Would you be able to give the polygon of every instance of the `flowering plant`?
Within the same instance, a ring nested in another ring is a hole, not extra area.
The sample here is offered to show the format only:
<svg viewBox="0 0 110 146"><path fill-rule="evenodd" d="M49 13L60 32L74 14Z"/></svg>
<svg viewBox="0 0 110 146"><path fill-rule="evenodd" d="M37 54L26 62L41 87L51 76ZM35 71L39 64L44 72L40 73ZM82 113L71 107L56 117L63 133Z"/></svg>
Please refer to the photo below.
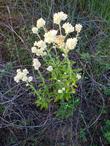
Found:
<svg viewBox="0 0 110 146"><path fill-rule="evenodd" d="M82 29L82 25L81 24L77 24L74 26L68 22L62 23L67 20L68 16L63 12L57 12L59 13L55 13L53 17L53 21L54 25L57 29L53 29L49 30L46 28L46 24L45 19L41 18L37 20L36 26L32 27L32 32L37 36L36 41L35 41L31 50L34 55L32 63L32 65L35 71L36 72L35 77L29 76L29 71L26 69L20 70L22 69L17 69L17 73L14 79L17 83L21 81L25 82L27 86L31 88L32 92L36 95L36 104L42 108L47 108L51 104L49 103L57 102L59 107L63 105L62 104L66 105L65 108L69 107L68 105L71 99L71 101L75 101L75 99L73 99L73 94L75 94L77 86L77 83L81 76L78 69L74 69L72 66L74 62L70 61L68 56L68 52L72 50L76 47L81 29ZM76 34L75 37L74 36L73 38L74 34ZM44 35L41 33L44 32ZM37 88L36 86L37 83Z"/></svg>

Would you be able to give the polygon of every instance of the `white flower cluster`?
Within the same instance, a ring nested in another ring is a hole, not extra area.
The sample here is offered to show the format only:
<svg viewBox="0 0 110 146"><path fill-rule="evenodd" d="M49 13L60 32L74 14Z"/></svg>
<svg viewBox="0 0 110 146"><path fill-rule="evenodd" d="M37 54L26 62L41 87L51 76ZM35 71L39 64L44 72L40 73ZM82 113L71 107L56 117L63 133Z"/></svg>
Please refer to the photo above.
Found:
<svg viewBox="0 0 110 146"><path fill-rule="evenodd" d="M35 41L34 45L31 49L32 53L36 54L38 56L42 56L46 55L46 47L47 47L45 42L42 40L41 40L37 42Z"/></svg>
<svg viewBox="0 0 110 146"><path fill-rule="evenodd" d="M37 28L39 28L44 27L46 22L45 21L43 18L41 18L37 20Z"/></svg>
<svg viewBox="0 0 110 146"><path fill-rule="evenodd" d="M78 39L76 38L71 38L67 39L65 47L64 51L65 49L65 54L67 50L67 52L70 50L74 49L76 47Z"/></svg>
<svg viewBox="0 0 110 146"><path fill-rule="evenodd" d="M65 13L61 11L62 12L55 13L53 17L53 21L54 23L59 25L61 22L61 21L65 21L67 18L68 17L66 13L65 15Z"/></svg>
<svg viewBox="0 0 110 146"><path fill-rule="evenodd" d="M33 66L35 70L39 70L39 69L41 65L41 64L37 58L34 58L33 61Z"/></svg>
<svg viewBox="0 0 110 146"><path fill-rule="evenodd" d="M32 31L34 34L38 34L38 29L44 27L46 22L45 21L43 18L41 18L37 20L37 22L36 26L32 27Z"/></svg>
<svg viewBox="0 0 110 146"><path fill-rule="evenodd" d="M77 33L81 33L80 32L82 28L82 25L80 24L76 24L75 27L75 31L76 29Z"/></svg>
<svg viewBox="0 0 110 146"><path fill-rule="evenodd" d="M49 44L54 43L56 38L57 32L56 30L51 30L49 31L44 34L45 42Z"/></svg>
<svg viewBox="0 0 110 146"><path fill-rule="evenodd" d="M14 81L18 83L18 82L23 81L27 83L31 82L33 79L33 77L32 76L28 76L29 72L27 69L22 69L24 70L18 69L17 68L17 73L15 77L14 76Z"/></svg>
<svg viewBox="0 0 110 146"><path fill-rule="evenodd" d="M53 16L53 23L60 25L59 26L59 30L55 30L53 29L45 32L44 36L44 40L40 40L39 42L35 42L34 45L34 47L32 47L32 53L34 53L38 56L42 56L46 55L46 48L48 48L47 44L51 44L53 43L57 48L61 48L64 53L67 54L68 52L76 47L78 41L78 37L80 32L82 28L82 25L81 24L77 24L74 26L68 22L66 22L62 25L61 26L61 22L66 20L68 17L66 13L65 15L65 13L61 11L62 12L55 13ZM36 33L40 39L40 36L38 34L38 29L41 28L45 28L44 31L45 29L48 30L45 27L45 23L46 23L44 19L42 18L41 18L37 20L37 24L35 28L34 26L32 29L33 33ZM77 33L76 37L71 38L67 38L68 34L73 32L76 31ZM62 29L63 29L66 35L63 35L62 33ZM58 34L59 32L60 29L60 34ZM37 47L39 48L36 48Z"/></svg>
<svg viewBox="0 0 110 146"><path fill-rule="evenodd" d="M74 32L74 27L69 23L64 23L62 27L63 28L64 28L66 34L68 34L72 32Z"/></svg>
<svg viewBox="0 0 110 146"><path fill-rule="evenodd" d="M32 32L35 34L37 34L39 40L35 41L32 48L31 49L32 53L39 57L42 57L48 54L47 51L48 48L60 48L63 52L63 56L65 56L66 57L68 52L76 47L78 41L78 37L80 32L82 28L82 26L81 24L77 24L74 26L68 22L66 22L63 24L60 23L66 21L68 17L65 13L61 11L62 12L55 13L53 16L53 23L58 25L59 27L59 29L57 30L53 29L49 30L47 30L45 25L46 23L46 21L42 18L38 19L36 23L36 26L32 27ZM33 81L31 76L29 77L27 76L29 72L25 68L22 72L19 68L17 71L17 75L14 78L15 81L18 82L21 80L27 82ZM41 66L41 64L38 58L34 58L32 63L35 70L39 70L39 69ZM76 31L76 37L68 38L69 35L68 34L73 32ZM44 37L40 36L39 29L41 29L41 27L44 31L44 34L43 36ZM47 71L51 72L53 69L53 67L52 66L48 66L47 69ZM54 45L51 47L52 43ZM79 78L80 78L80 76L76 76ZM62 33L65 32L64 34ZM60 35L59 33L60 31Z"/></svg>

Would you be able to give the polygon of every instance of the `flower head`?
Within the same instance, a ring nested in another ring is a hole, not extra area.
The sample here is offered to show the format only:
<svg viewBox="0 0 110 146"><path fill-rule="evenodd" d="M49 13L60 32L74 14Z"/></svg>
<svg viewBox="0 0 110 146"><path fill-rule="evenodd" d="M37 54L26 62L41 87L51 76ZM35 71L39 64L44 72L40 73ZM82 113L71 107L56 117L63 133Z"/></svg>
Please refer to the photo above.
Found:
<svg viewBox="0 0 110 146"><path fill-rule="evenodd" d="M78 42L77 38L69 38L68 40L67 38L66 45L66 50L71 50L75 48L77 44L77 40Z"/></svg>
<svg viewBox="0 0 110 146"><path fill-rule="evenodd" d="M60 89L59 88L58 93L63 93L63 91L64 90Z"/></svg>
<svg viewBox="0 0 110 146"><path fill-rule="evenodd" d="M57 35L56 38L55 42L59 48L63 48L64 46L64 42L65 36L61 35Z"/></svg>
<svg viewBox="0 0 110 146"><path fill-rule="evenodd" d="M33 79L33 77L31 76L28 77L29 71L26 69L20 70L22 69L17 69L17 73L15 77L14 76L14 81L18 83L18 82L23 81L27 83L31 82Z"/></svg>
<svg viewBox="0 0 110 146"><path fill-rule="evenodd" d="M15 77L14 76L14 81L18 83L22 78L22 73L21 69L17 69L17 73Z"/></svg>
<svg viewBox="0 0 110 146"><path fill-rule="evenodd" d="M39 33L38 32L38 28L36 27L32 27L32 32L35 34Z"/></svg>
<svg viewBox="0 0 110 146"><path fill-rule="evenodd" d="M25 75L29 74L29 72L26 68L24 70L23 68L23 72Z"/></svg>
<svg viewBox="0 0 110 146"><path fill-rule="evenodd" d="M63 87L62 90L65 91L65 87Z"/></svg>
<svg viewBox="0 0 110 146"><path fill-rule="evenodd" d="M76 29L77 33L81 33L80 32L82 28L82 25L80 24L76 24L75 27L75 31Z"/></svg>
<svg viewBox="0 0 110 146"><path fill-rule="evenodd" d="M53 67L52 66L48 66L47 71L51 72L53 69Z"/></svg>
<svg viewBox="0 0 110 146"><path fill-rule="evenodd" d="M35 53L36 55L37 49L34 45L31 49L32 53Z"/></svg>
<svg viewBox="0 0 110 146"><path fill-rule="evenodd" d="M64 28L66 34L70 33L74 31L74 27L69 23L64 23L62 27L63 28Z"/></svg>
<svg viewBox="0 0 110 146"><path fill-rule="evenodd" d="M35 41L34 45L31 49L32 53L34 53L38 56L42 56L46 55L46 50L45 50L47 46L46 47L46 43L42 40L41 40L37 42Z"/></svg>
<svg viewBox="0 0 110 146"><path fill-rule="evenodd" d="M39 28L44 27L45 23L45 20L42 18L41 18L37 20L37 28Z"/></svg>
<svg viewBox="0 0 110 146"><path fill-rule="evenodd" d="M47 54L45 49L43 48L32 47L31 49L32 53L36 54L38 56L45 56Z"/></svg>
<svg viewBox="0 0 110 146"><path fill-rule="evenodd" d="M55 13L53 17L53 19L54 23L59 25L61 21L65 21L67 18L67 14L65 14L65 13L61 11L62 12Z"/></svg>
<svg viewBox="0 0 110 146"><path fill-rule="evenodd" d="M81 79L81 75L79 74L76 75L76 76L79 81Z"/></svg>
<svg viewBox="0 0 110 146"><path fill-rule="evenodd" d="M39 41L34 43L34 46L36 46L40 48L45 49L46 47L46 43L42 40Z"/></svg>
<svg viewBox="0 0 110 146"><path fill-rule="evenodd" d="M47 32L46 32L44 36L45 40L45 42L50 43L48 44L55 42L57 31L58 30L51 30Z"/></svg>
<svg viewBox="0 0 110 146"><path fill-rule="evenodd" d="M39 70L39 69L41 65L41 64L37 58L34 58L33 61L33 65L35 70Z"/></svg>

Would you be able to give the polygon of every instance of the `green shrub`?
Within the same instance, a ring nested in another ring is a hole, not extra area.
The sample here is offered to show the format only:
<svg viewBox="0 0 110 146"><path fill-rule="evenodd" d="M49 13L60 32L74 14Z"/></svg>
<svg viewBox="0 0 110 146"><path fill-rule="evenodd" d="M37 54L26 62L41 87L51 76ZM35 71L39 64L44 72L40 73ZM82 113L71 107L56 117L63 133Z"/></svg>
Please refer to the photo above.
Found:
<svg viewBox="0 0 110 146"><path fill-rule="evenodd" d="M42 109L46 109L53 103L57 104L59 113L57 113L57 116L61 115L62 119L63 117L66 112L65 117L68 117L77 106L79 102L79 100L75 98L76 91L78 82L81 77L80 72L79 74L80 70L81 69L73 68L74 61L73 63L69 58L69 57L68 53L76 47L79 38L79 34L82 28L82 24L76 24L74 28L70 23L66 23L62 24L61 21L63 21L67 19L67 15L63 12L59 12L59 13L54 14L53 20L56 25L56 29L47 30L46 26L45 25L46 21L42 18L41 17L38 21L37 19L37 24L32 29L33 33L37 35L37 41L36 41L31 49L32 53L36 55L33 56L38 56L33 58L33 65L35 72L35 77L36 83L39 82L37 85L37 90L35 87L35 82L32 81L33 77L28 75L29 73L30 72L26 69L22 69L24 70L19 69L18 68L17 73L14 79L17 83L20 81L22 81L26 83L26 85L30 87L33 93L37 98L35 103Z"/></svg>

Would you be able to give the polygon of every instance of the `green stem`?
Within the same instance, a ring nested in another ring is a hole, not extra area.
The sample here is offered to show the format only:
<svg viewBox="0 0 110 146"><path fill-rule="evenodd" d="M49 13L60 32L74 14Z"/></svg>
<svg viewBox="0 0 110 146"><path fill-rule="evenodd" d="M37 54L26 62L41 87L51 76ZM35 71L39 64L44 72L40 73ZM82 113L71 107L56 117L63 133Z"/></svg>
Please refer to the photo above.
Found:
<svg viewBox="0 0 110 146"><path fill-rule="evenodd" d="M33 85L31 84L29 84L30 88L33 90L34 94L40 98L40 96Z"/></svg>
<svg viewBox="0 0 110 146"><path fill-rule="evenodd" d="M52 60L53 64L55 64L55 63L49 51L47 50L48 55L51 60Z"/></svg>
<svg viewBox="0 0 110 146"><path fill-rule="evenodd" d="M71 63L67 55L66 57L67 61L69 70L70 76L70 80L72 77L72 72Z"/></svg>
<svg viewBox="0 0 110 146"><path fill-rule="evenodd" d="M38 37L41 41L41 38L38 32L37 34Z"/></svg>
<svg viewBox="0 0 110 146"><path fill-rule="evenodd" d="M45 85L45 81L43 76L40 71L39 69L38 72L38 73L44 85Z"/></svg>

